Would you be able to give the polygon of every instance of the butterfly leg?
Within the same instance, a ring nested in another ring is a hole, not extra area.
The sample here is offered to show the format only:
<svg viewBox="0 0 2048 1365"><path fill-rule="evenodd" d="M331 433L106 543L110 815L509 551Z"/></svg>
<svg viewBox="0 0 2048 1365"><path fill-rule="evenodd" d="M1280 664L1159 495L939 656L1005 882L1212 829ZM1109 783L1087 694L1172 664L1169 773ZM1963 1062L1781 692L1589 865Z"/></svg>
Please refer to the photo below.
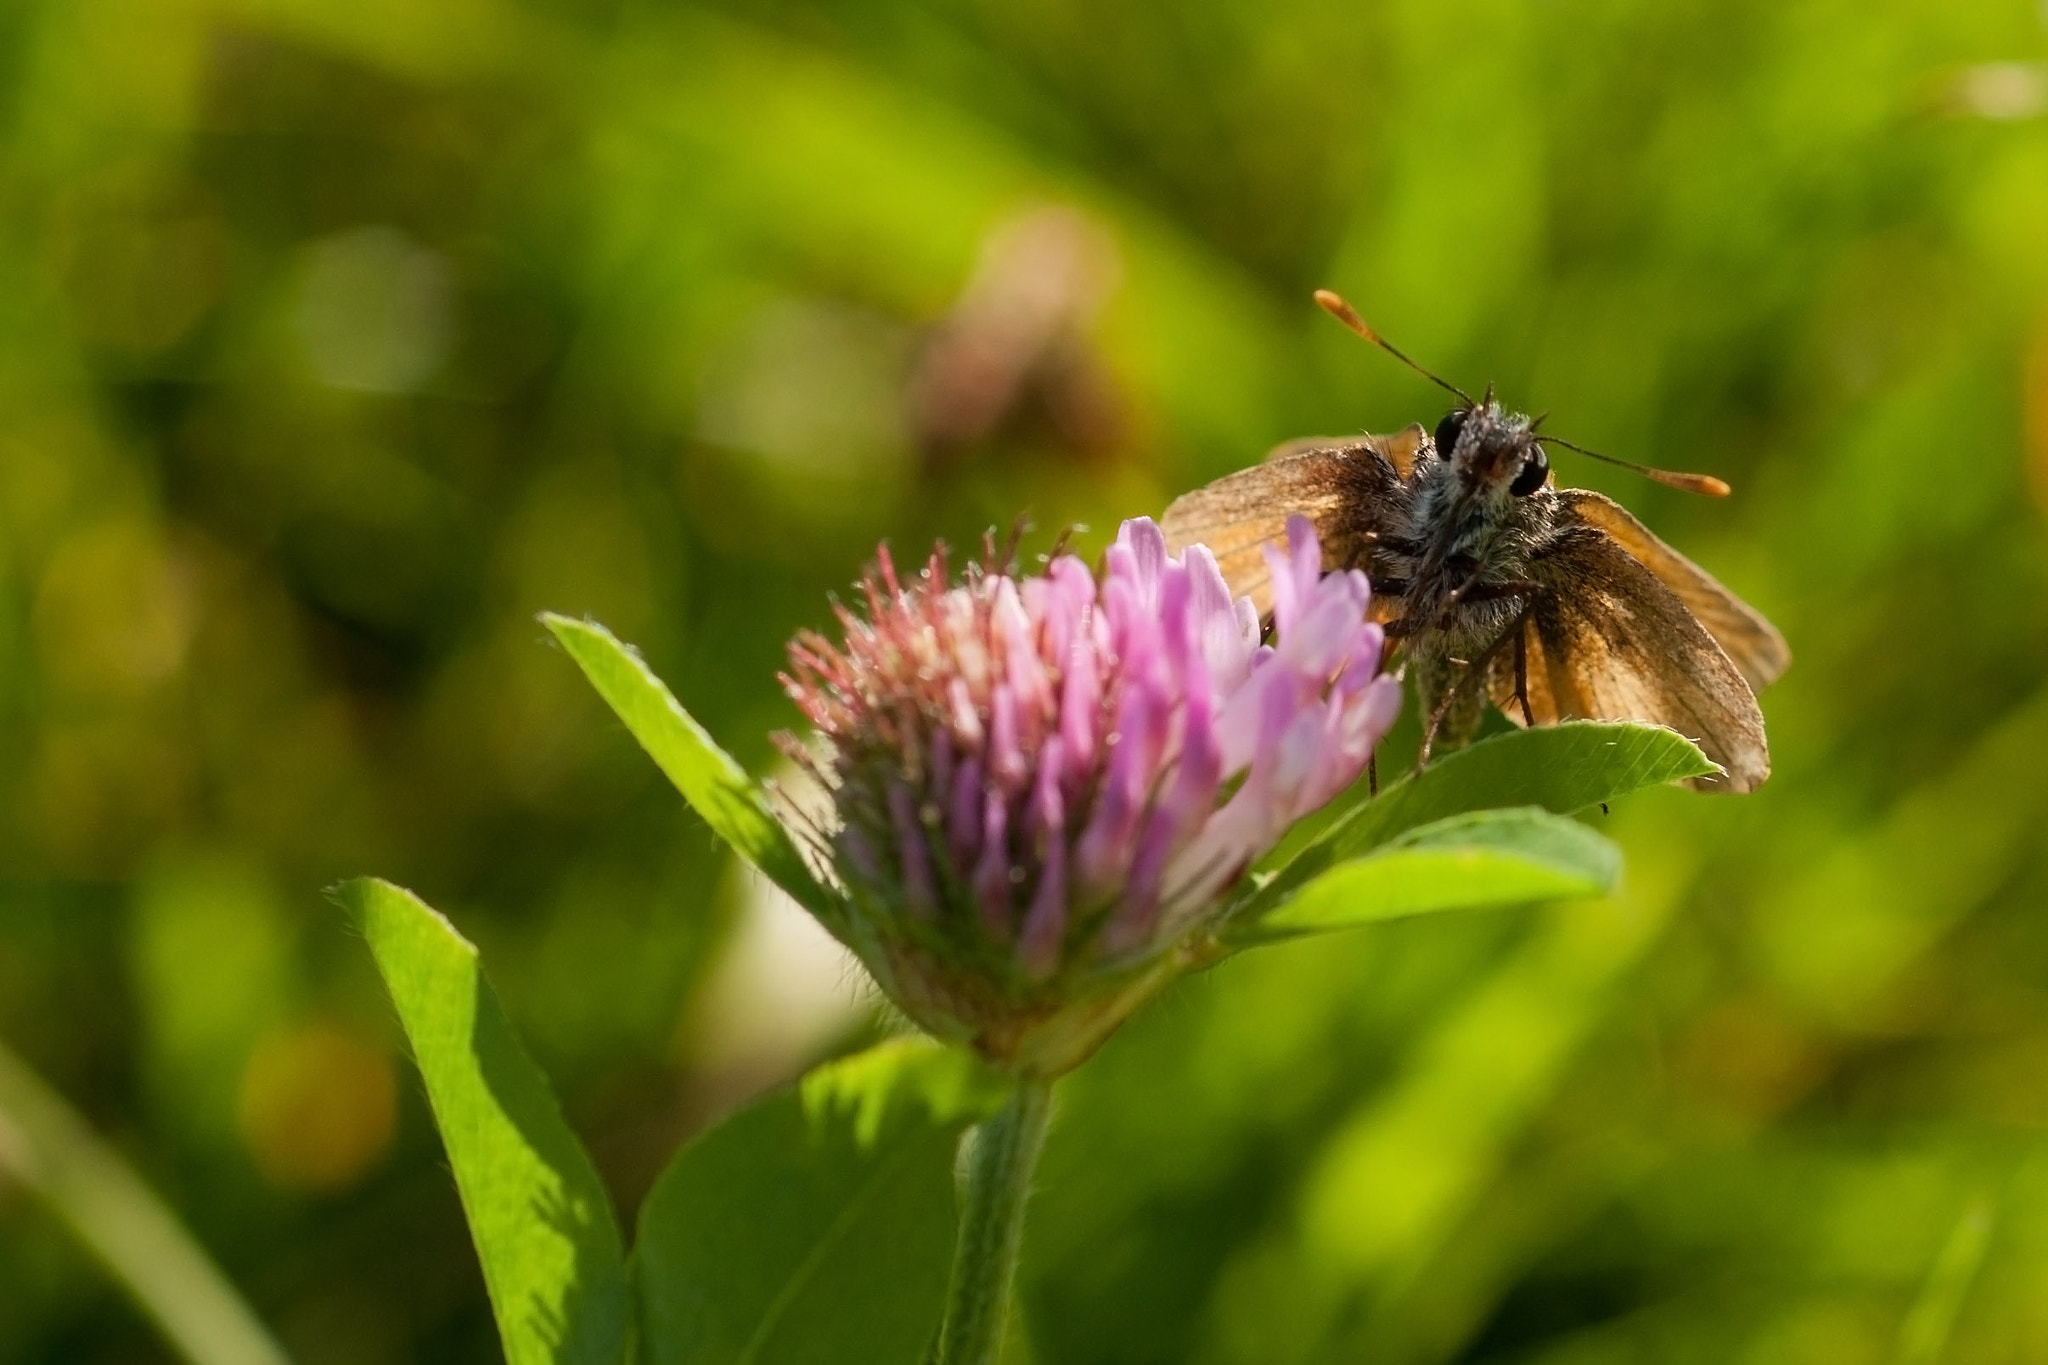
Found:
<svg viewBox="0 0 2048 1365"><path fill-rule="evenodd" d="M1535 728L1532 706L1528 697L1527 640L1526 626L1536 604L1541 585L1526 580L1501 585L1490 594L1497 599L1520 598L1524 604L1510 624L1503 638L1512 637L1514 697L1521 711L1525 728ZM1499 648L1499 640L1486 652L1489 656Z"/></svg>
<svg viewBox="0 0 2048 1365"><path fill-rule="evenodd" d="M1513 629L1514 641L1514 694L1522 713L1526 728L1533 728L1535 724L1527 692L1527 644L1524 626L1529 613L1526 608L1518 617Z"/></svg>
<svg viewBox="0 0 2048 1365"><path fill-rule="evenodd" d="M1518 581L1483 586L1465 593L1466 602L1518 599L1523 603L1506 628L1447 684L1426 722L1416 766L1417 773L1426 765L1438 734L1468 687L1483 687L1486 674L1503 647L1512 643L1515 669L1515 693L1526 724L1534 726L1533 714L1527 694L1526 624L1535 607L1541 586L1533 582Z"/></svg>
<svg viewBox="0 0 2048 1365"><path fill-rule="evenodd" d="M1465 699L1464 692L1471 675L1471 665L1452 660L1425 668L1420 675L1419 682L1424 698L1437 693L1437 699L1426 720L1415 767L1418 774L1427 764L1439 735L1458 704ZM1463 671L1446 681L1443 676L1448 666L1462 667ZM1454 735L1466 729L1463 724L1453 728Z"/></svg>
<svg viewBox="0 0 2048 1365"><path fill-rule="evenodd" d="M1532 728L1536 725L1528 693L1527 624L1536 604L1533 589L1522 608L1515 616L1502 636L1489 647L1481 661L1481 669L1497 652L1503 643L1511 639L1513 647L1513 696L1521 712L1525 728Z"/></svg>

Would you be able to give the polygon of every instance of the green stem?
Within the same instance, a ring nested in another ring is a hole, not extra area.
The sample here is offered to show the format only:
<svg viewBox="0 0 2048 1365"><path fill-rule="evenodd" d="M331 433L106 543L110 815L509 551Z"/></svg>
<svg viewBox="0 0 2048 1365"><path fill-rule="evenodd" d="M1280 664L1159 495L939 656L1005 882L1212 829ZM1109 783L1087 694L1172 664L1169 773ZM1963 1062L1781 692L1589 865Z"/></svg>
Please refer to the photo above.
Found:
<svg viewBox="0 0 2048 1365"><path fill-rule="evenodd" d="M996 1365L1001 1351L1021 1244L1023 1213L1050 1116L1051 1080L1029 1076L1020 1078L1006 1107L975 1130L946 1318L942 1331L939 1365Z"/></svg>

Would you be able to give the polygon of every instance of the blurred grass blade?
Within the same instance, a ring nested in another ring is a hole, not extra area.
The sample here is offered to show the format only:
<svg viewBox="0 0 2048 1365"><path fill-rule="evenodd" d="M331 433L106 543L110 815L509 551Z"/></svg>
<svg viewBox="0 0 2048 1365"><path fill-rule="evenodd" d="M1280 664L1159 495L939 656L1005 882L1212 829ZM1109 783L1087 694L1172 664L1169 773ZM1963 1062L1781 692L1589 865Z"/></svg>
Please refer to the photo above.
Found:
<svg viewBox="0 0 2048 1365"><path fill-rule="evenodd" d="M901 1040L816 1070L794 1088L761 1100L691 1143L673 1161L643 1205L633 1263L641 1315L639 1358L643 1365L783 1365L826 1360L840 1364L913 1365L937 1328L954 1249L954 1152L962 1130L1001 1106L1005 1088L969 1055L920 1040Z"/></svg>
<svg viewBox="0 0 2048 1365"><path fill-rule="evenodd" d="M0 1167L39 1193L109 1269L180 1354L194 1365L285 1365L286 1357L201 1247L131 1169L64 1100L5 1048L0 1046Z"/></svg>
<svg viewBox="0 0 2048 1365"><path fill-rule="evenodd" d="M1348 928L1381 920L1433 912L1534 903L1604 894L1616 885L1621 863L1619 850L1603 836L1572 819L1531 807L1460 814L1410 831L1366 856L1330 868L1255 920L1233 925L1229 936L1237 942L1256 943L1300 934Z"/></svg>
<svg viewBox="0 0 2048 1365"><path fill-rule="evenodd" d="M1418 775L1402 777L1373 798L1344 813L1301 849L1285 866L1246 893L1230 917L1245 923L1258 921L1324 871L1428 823L1477 809L1535 806L1561 815L1577 812L1640 790L1714 772L1715 767L1694 744L1670 729L1631 723L1570 722L1497 735L1435 760Z"/></svg>
<svg viewBox="0 0 2048 1365"><path fill-rule="evenodd" d="M715 833L806 908L829 918L836 912L832 896L808 870L785 828L770 809L759 788L737 762L725 753L634 652L598 624L544 612L541 618L611 708Z"/></svg>
<svg viewBox="0 0 2048 1365"><path fill-rule="evenodd" d="M618 1365L625 1358L628 1305L621 1239L606 1193L584 1149L564 1122L547 1082L525 1053L478 965L476 949L416 896L382 881L360 880L343 884L338 893L368 941L414 1051L470 1225L509 1365Z"/></svg>
<svg viewBox="0 0 2048 1365"><path fill-rule="evenodd" d="M1515 1155L1559 1140L1604 1154L1596 1187L1608 1199L1643 1159L1611 1144L1536 1136L1588 1054L1586 1050L1636 998L1630 980L1660 944L1693 885L1692 849L1681 841L1638 860L1616 899L1568 903L1541 910L1489 971L1440 1000L1398 1050L1385 1080L1360 1092L1351 1110L1325 1125L1296 1191L1289 1260L1271 1273L1313 1277L1332 1303L1369 1302L1364 1312L1301 1327L1316 1343L1301 1360L1455 1360L1480 1355L1471 1337L1497 1310L1507 1286L1556 1253L1562 1228L1583 1224L1546 1222L1555 1204L1523 1204L1547 1178L1544 1168ZM1510 1259L1474 1266L1467 1237L1500 1237L1499 1224L1487 1224L1505 1201L1537 1221L1517 1224L1517 1240L1492 1243ZM1409 1350L1388 1350L1388 1337L1418 1329ZM1656 1340L1642 1358L1667 1359ZM1741 1352L1726 1348L1711 1358L1734 1359Z"/></svg>
<svg viewBox="0 0 2048 1365"><path fill-rule="evenodd" d="M1968 1204L1940 1250L1917 1297L1903 1321L1895 1358L1897 1365L1937 1365L1951 1335L1964 1300L1982 1264L1996 1218L1996 1206L1989 1196L1978 1196Z"/></svg>

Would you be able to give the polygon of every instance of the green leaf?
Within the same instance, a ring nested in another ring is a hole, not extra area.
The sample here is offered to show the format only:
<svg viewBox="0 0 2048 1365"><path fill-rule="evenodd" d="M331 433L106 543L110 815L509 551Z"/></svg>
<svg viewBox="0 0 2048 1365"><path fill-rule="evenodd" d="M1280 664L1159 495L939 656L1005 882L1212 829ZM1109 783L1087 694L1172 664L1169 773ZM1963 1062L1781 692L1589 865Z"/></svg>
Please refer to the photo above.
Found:
<svg viewBox="0 0 2048 1365"><path fill-rule="evenodd" d="M1321 873L1424 824L1469 811L1492 808L1534 806L1565 815L1641 790L1718 770L1689 740L1667 728L1629 723L1576 721L1500 734L1434 760L1421 774L1402 777L1372 799L1345 813L1301 849L1287 865L1246 892L1229 915L1235 921L1255 923Z"/></svg>
<svg viewBox="0 0 2048 1365"><path fill-rule="evenodd" d="M1419 825L1468 810L1531 805L1568 815L1643 789L1719 771L1692 742L1668 728L1630 723L1576 721L1501 734L1433 761L1419 776L1402 778L1360 809L1339 836L1348 851L1371 847Z"/></svg>
<svg viewBox="0 0 2048 1365"><path fill-rule="evenodd" d="M1530 807L1461 814L1412 830L1367 855L1329 869L1257 919L1233 925L1230 937L1247 943L1351 927L1387 919L1434 912L1541 902L1603 894L1613 888L1620 872L1620 853L1612 842L1575 820Z"/></svg>
<svg viewBox="0 0 2048 1365"><path fill-rule="evenodd" d="M476 951L446 920L410 893L383 881L357 880L340 886L338 894L367 939L415 1054L472 1232L509 1365L617 1365L624 1359L629 1311L621 1238L605 1191L584 1150L564 1121L545 1079L526 1054L479 968Z"/></svg>
<svg viewBox="0 0 2048 1365"><path fill-rule="evenodd" d="M1002 1105L1006 1088L971 1056L921 1040L901 1040L811 1072L798 1086L756 1103L684 1148L642 1206L633 1267L641 1308L640 1357L644 1365L774 1365L829 1360L838 1365L914 1365L936 1329L949 1273L955 1226L953 1163L959 1134Z"/></svg>
<svg viewBox="0 0 2048 1365"><path fill-rule="evenodd" d="M836 918L834 895L813 876L756 783L732 757L722 750L635 652L597 624L543 612L541 619L637 740L715 833L801 904L822 917Z"/></svg>

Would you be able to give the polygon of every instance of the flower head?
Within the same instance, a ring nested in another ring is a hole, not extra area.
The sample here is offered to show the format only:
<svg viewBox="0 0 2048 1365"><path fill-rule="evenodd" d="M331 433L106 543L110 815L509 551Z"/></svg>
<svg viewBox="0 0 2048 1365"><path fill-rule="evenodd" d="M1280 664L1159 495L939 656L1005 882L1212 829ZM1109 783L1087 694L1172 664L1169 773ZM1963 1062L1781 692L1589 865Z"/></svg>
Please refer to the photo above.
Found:
<svg viewBox="0 0 2048 1365"><path fill-rule="evenodd" d="M1356 570L1324 574L1312 525L1293 518L1286 552L1269 546L1274 605L1270 643L1249 598L1232 599L1210 551L1198 545L1175 557L1150 519L1125 521L1098 578L1077 557L1059 555L1040 576L1018 577L990 561L951 583L943 549L906 585L884 552L863 584L867 614L842 609L843 646L808 633L793 643L786 688L825 741L837 826L823 833L847 906L842 933L901 1007L924 1026L1026 1070L1060 1071L1080 1060L1138 1003L1184 965L1185 952L1210 929L1224 893L1290 826L1355 780L1399 709L1399 685L1378 673L1383 633L1366 619L1370 589Z"/></svg>

